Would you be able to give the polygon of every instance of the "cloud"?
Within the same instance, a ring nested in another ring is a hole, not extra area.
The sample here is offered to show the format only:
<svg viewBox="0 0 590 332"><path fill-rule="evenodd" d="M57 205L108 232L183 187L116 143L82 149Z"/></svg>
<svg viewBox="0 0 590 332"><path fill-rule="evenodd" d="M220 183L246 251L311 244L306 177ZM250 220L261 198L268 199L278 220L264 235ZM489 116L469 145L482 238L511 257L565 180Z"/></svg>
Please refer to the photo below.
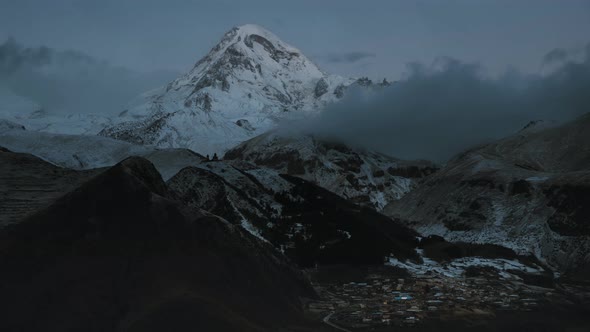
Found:
<svg viewBox="0 0 590 332"><path fill-rule="evenodd" d="M117 113L123 110L126 103L137 95L147 90L163 85L174 78L178 74L169 72L162 72L140 73L122 67L114 66L85 54L74 51L59 51L44 46L33 48L26 48L11 38L4 43L0 45L0 85L11 90L15 93L38 103L46 110L51 112L74 113Z"/></svg>
<svg viewBox="0 0 590 332"><path fill-rule="evenodd" d="M348 53L329 54L320 57L328 62L333 63L352 63L368 58L372 58L376 57L376 53L362 52L346 52Z"/></svg>
<svg viewBox="0 0 590 332"><path fill-rule="evenodd" d="M541 119L559 121L565 121L590 111L590 47L583 61L566 63L544 76L523 75L513 69L497 78L485 77L481 66L449 58L442 58L427 66L417 63L409 65L405 78L374 94L368 94L362 90L351 91L342 102L330 106L316 118L302 124L302 129L312 134L384 152L393 156L406 159L427 159L444 162L454 155L474 145L501 138L516 132L532 120Z"/></svg>
<svg viewBox="0 0 590 332"><path fill-rule="evenodd" d="M551 64L557 62L562 62L568 59L568 52L565 50L560 48L556 48L546 54L543 58L543 63L546 64Z"/></svg>

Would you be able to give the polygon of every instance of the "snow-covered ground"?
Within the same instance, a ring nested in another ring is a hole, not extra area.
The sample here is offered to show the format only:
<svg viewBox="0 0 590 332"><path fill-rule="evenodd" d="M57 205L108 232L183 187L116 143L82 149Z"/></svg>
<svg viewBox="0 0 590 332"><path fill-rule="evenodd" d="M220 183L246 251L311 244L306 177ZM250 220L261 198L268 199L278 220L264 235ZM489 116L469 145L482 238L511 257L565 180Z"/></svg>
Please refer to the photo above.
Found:
<svg viewBox="0 0 590 332"><path fill-rule="evenodd" d="M402 161L382 154L351 147L340 144L332 144L301 133L289 133L279 130L273 130L245 142L226 153L225 159L244 160L285 173L303 178L331 191L356 203L362 204L380 210L389 203L402 197L414 187L420 177L411 178L395 175L396 170L407 167L415 167L418 173L420 169L428 170L434 168L433 164L420 161Z"/></svg>
<svg viewBox="0 0 590 332"><path fill-rule="evenodd" d="M141 156L153 162L165 180L171 177L184 167L197 164L202 161L202 157L191 151L184 149L158 149L154 147L137 145L104 137L88 135L68 135L26 130L13 123L0 119L0 145L14 152L29 153L58 166L74 169L88 169L112 166L121 161L131 156Z"/></svg>
<svg viewBox="0 0 590 332"><path fill-rule="evenodd" d="M22 125L28 130L60 134L87 135L95 135L112 122L107 116L93 114L72 114L50 113L44 110L42 106L34 101L16 94L10 90L4 87L0 87L0 120L7 120Z"/></svg>
<svg viewBox="0 0 590 332"><path fill-rule="evenodd" d="M457 278L465 275L466 270L470 267L486 267L495 269L503 280L522 280L515 272L523 272L529 274L544 274L543 267L526 265L517 260L511 260L499 258L494 259L477 257L466 257L454 259L448 262L439 263L429 258L424 256L422 250L417 249L417 253L421 256L423 263L419 264L408 261L401 261L393 257L389 258L388 265L403 268L413 275L431 275Z"/></svg>
<svg viewBox="0 0 590 332"><path fill-rule="evenodd" d="M17 152L30 153L57 165L69 168L76 169L98 168L113 165L129 156L138 155L142 155L153 151L153 148L146 147L135 145L125 142L97 136L91 136L56 134L36 131L22 130L7 130L0 133L0 145L12 151Z"/></svg>
<svg viewBox="0 0 590 332"><path fill-rule="evenodd" d="M582 271L589 262L590 236L583 230L586 220L585 199L590 187L589 160L586 151L590 151L590 116L586 115L573 121L557 126L541 126L535 123L507 138L471 149L451 160L446 166L400 200L391 204L384 209L386 215L407 221L410 226L425 236L438 235L449 241L496 244L509 248L522 255L533 254L546 264L560 271Z"/></svg>

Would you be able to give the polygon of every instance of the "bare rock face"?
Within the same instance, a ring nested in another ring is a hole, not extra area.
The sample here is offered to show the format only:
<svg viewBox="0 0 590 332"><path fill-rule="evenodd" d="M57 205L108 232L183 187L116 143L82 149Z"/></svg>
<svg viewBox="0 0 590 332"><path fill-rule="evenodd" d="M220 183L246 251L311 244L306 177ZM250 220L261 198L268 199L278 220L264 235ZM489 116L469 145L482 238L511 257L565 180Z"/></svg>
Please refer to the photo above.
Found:
<svg viewBox="0 0 590 332"><path fill-rule="evenodd" d="M338 98L342 98L343 97L346 90L346 86L342 85L338 85L334 91L334 95Z"/></svg>
<svg viewBox="0 0 590 332"><path fill-rule="evenodd" d="M256 25L245 25L231 29L226 33L220 42L187 73L162 88L148 93L119 117L113 120L114 124L101 131L101 135L129 141L134 143L155 145L159 147L173 147L188 148L203 154L223 153L229 148L275 127L279 120L305 117L320 110L326 105L343 97L343 87L352 84L354 80L326 74L319 69L297 49L282 41L272 33ZM332 93L338 86L342 93ZM254 125L242 125L246 121Z"/></svg>
<svg viewBox="0 0 590 332"><path fill-rule="evenodd" d="M316 98L318 98L328 92L328 84L324 78L321 78L316 85L315 90L315 94Z"/></svg>
<svg viewBox="0 0 590 332"><path fill-rule="evenodd" d="M452 160L441 170L425 180L420 186L400 200L390 203L384 210L386 214L400 218L425 235L440 235L450 240L497 244L512 248L521 253L533 253L559 269L574 275L590 273L590 234L589 230L590 218L588 208L590 185L590 116L586 115L574 121L561 126L539 128L533 124L515 135L491 144L474 148L459 155Z"/></svg>
<svg viewBox="0 0 590 332"><path fill-rule="evenodd" d="M250 131L254 131L255 129L250 123L248 120L244 119L239 119L241 120L237 120L236 123L238 126Z"/></svg>
<svg viewBox="0 0 590 332"><path fill-rule="evenodd" d="M581 176L575 183L554 184L545 189L544 193L548 200L547 205L555 210L555 213L551 215L547 221L550 228L556 233L568 236L590 236L590 197L590 184L588 177Z"/></svg>

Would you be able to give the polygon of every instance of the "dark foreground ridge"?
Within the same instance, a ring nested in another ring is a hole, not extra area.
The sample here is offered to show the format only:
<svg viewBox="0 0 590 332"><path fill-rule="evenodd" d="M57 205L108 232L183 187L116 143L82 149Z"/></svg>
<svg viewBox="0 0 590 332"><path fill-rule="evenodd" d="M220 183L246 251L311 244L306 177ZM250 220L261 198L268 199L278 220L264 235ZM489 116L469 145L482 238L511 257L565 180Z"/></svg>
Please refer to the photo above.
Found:
<svg viewBox="0 0 590 332"><path fill-rule="evenodd" d="M504 247L461 242L451 243L438 236L423 237L403 224L366 207L360 206L307 180L240 161L205 162L185 168L166 182L148 160L134 156L110 168L84 173L56 167L30 155L2 151L2 158L9 161L18 181L3 186L6 196L19 192L22 198L46 197L35 214L26 213L0 231L0 331L302 331L334 331L335 327L353 331L409 330L414 331L509 331L529 326L531 331L556 331L584 326L590 302L589 287L557 279L551 269L532 256L524 256ZM19 191L19 183L27 183L32 187L50 180L56 189L43 196L36 191Z"/></svg>
<svg viewBox="0 0 590 332"><path fill-rule="evenodd" d="M20 220L40 208L46 207L63 194L74 189L82 183L100 172L100 170L78 171L58 167L30 154L12 152L6 148L0 147L0 228Z"/></svg>
<svg viewBox="0 0 590 332"><path fill-rule="evenodd" d="M0 331L185 331L189 328L206 331L247 331L272 330L279 326L302 320L300 297L313 297L314 293L301 274L270 246L215 216L182 206L169 198L168 189L151 163L141 158L129 158L94 178L45 209L0 233L0 310Z"/></svg>

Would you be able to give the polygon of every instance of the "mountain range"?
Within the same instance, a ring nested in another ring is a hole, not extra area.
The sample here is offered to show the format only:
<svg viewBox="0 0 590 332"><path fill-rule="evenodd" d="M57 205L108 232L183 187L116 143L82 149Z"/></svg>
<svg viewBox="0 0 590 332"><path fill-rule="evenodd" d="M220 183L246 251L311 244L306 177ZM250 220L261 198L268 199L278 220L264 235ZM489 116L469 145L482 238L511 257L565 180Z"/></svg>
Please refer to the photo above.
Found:
<svg viewBox="0 0 590 332"><path fill-rule="evenodd" d="M452 314L464 318L465 312L454 312L455 305L479 306L496 293L526 288L526 306L538 292L549 308L551 301L584 309L590 300L580 288L568 288L572 282L587 281L590 276L590 115L563 124L535 121L509 137L468 149L442 165L424 160L404 160L298 130L294 121L316 117L329 104L341 102L349 89L383 89L390 83L373 84L370 80L345 78L323 72L299 51L260 26L248 24L231 29L192 69L166 85L140 95L116 116L51 113L38 103L0 87L0 271L0 309L7 317L0 321L1 331L69 330L130 331L183 331L189 329L229 331L318 331L335 328L329 319L337 311L361 313L374 307L357 303L374 285L382 293L391 293L390 280L398 280L396 297L385 302L408 300L399 290L407 286L417 296L403 321L444 306L446 298L453 299ZM316 278L323 268L336 266L357 269L377 266L380 273L363 276L372 284L352 282L336 286L342 277ZM366 290L324 308L322 320L310 314L311 303L320 300L333 300L340 290L349 295L357 285ZM472 303L445 288L463 277L460 289L475 285L489 294ZM469 314L482 320L484 309L477 307ZM503 309L511 300L496 302Z"/></svg>

